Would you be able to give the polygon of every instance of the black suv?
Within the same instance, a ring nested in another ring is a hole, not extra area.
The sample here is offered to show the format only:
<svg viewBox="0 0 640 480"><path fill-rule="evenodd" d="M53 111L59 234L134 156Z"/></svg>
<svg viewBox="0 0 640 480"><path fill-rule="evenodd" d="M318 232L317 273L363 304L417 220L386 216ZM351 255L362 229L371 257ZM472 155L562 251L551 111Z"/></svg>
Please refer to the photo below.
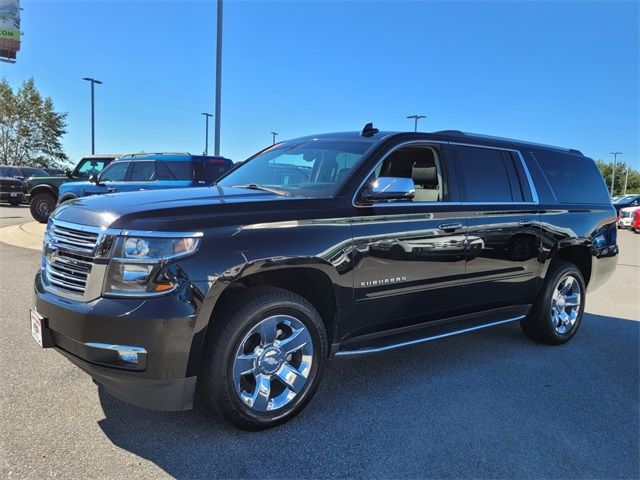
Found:
<svg viewBox="0 0 640 480"><path fill-rule="evenodd" d="M615 270L618 255L616 216L602 178L593 161L577 151L453 131L430 133L380 133L369 124L362 132L317 135L279 143L260 152L207 188L176 189L83 198L58 207L47 227L41 268L35 278L35 307L31 313L32 334L43 347L53 347L85 371L114 396L139 406L165 410L190 409L195 403L208 413L217 413L241 428L258 429L277 425L298 413L314 394L328 358L379 352L511 322L519 322L526 336L544 344L557 345L571 340L582 322L586 292L601 285Z"/></svg>

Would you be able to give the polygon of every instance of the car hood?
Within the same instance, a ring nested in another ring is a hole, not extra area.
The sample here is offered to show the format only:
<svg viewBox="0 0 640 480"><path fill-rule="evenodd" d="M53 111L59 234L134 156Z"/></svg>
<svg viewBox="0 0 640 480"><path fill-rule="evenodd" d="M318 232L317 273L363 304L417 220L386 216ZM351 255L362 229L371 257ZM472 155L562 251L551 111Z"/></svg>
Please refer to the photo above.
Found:
<svg viewBox="0 0 640 480"><path fill-rule="evenodd" d="M30 177L27 181L30 188L36 185L45 184L58 186L66 182L73 181L75 180L70 178L66 176L47 176L45 177Z"/></svg>
<svg viewBox="0 0 640 480"><path fill-rule="evenodd" d="M208 226L219 225L226 220L233 223L232 217L249 214L260 218L260 210L281 210L282 202L292 198L279 196L269 192L245 189L214 187L188 188L155 190L110 194L84 197L65 202L56 209L51 218L55 220L105 228L133 229L138 230L165 230L169 231L198 229Z"/></svg>

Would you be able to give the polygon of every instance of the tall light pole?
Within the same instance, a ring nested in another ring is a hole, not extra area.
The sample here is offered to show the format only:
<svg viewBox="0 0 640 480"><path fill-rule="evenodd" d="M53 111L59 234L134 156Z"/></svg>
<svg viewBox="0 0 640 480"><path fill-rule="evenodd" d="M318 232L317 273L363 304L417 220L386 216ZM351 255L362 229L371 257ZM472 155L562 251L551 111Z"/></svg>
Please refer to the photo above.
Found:
<svg viewBox="0 0 640 480"><path fill-rule="evenodd" d="M218 157L220 154L220 134L221 112L221 84L222 62L222 40L223 18L223 0L217 0L217 29L216 52L216 81L215 104L215 133L214 154Z"/></svg>
<svg viewBox="0 0 640 480"><path fill-rule="evenodd" d="M278 133L273 131L271 132L270 132L272 136L272 144L273 146L276 142L276 137L278 134Z"/></svg>
<svg viewBox="0 0 640 480"><path fill-rule="evenodd" d="M209 113L204 112L200 114L205 117L205 145L204 156L208 155L208 135L209 127L208 129L209 123L209 117L212 117L213 115Z"/></svg>
<svg viewBox="0 0 640 480"><path fill-rule="evenodd" d="M614 160L612 169L611 190L611 195L613 198L614 192L614 185L615 171L617 160L617 156L622 154L622 152L610 152L610 154L614 156Z"/></svg>
<svg viewBox="0 0 640 480"><path fill-rule="evenodd" d="M630 168L628 164L627 167L625 176L624 189L623 194L626 195L627 190L628 178L629 170Z"/></svg>
<svg viewBox="0 0 640 480"><path fill-rule="evenodd" d="M414 114L416 115L410 115L405 118L410 119L414 119L414 132L417 132L417 126L418 120L426 118L426 116L422 115Z"/></svg>
<svg viewBox="0 0 640 480"><path fill-rule="evenodd" d="M92 143L91 153L95 155L95 111L94 92L94 88L95 84L102 84L103 82L90 77L84 77L83 80L91 82L91 133L92 139L91 143Z"/></svg>

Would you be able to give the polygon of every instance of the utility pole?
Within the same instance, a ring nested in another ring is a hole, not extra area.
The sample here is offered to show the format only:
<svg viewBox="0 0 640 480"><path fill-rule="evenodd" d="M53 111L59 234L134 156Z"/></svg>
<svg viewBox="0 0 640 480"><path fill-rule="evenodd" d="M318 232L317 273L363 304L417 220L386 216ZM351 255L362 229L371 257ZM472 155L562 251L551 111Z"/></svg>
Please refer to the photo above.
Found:
<svg viewBox="0 0 640 480"><path fill-rule="evenodd" d="M630 168L628 164L627 167L625 176L624 189L624 190L623 194L626 195L627 191L628 178L629 170Z"/></svg>
<svg viewBox="0 0 640 480"><path fill-rule="evenodd" d="M273 131L271 132L270 132L272 136L272 144L273 146L276 142L276 137L278 134L278 133Z"/></svg>
<svg viewBox="0 0 640 480"><path fill-rule="evenodd" d="M217 0L217 26L216 57L216 79L215 102L215 135L214 154L218 157L220 154L220 137L221 115L221 86L222 64L222 42L223 20L223 0Z"/></svg>
<svg viewBox="0 0 640 480"><path fill-rule="evenodd" d="M209 113L204 112L200 114L205 117L205 145L204 156L208 155L208 135L209 127L208 129L209 121L209 117L212 117L213 115Z"/></svg>
<svg viewBox="0 0 640 480"><path fill-rule="evenodd" d="M622 154L622 152L610 152L610 154L614 156L614 160L612 169L611 190L611 195L613 198L614 194L614 185L615 171L617 160L617 156Z"/></svg>
<svg viewBox="0 0 640 480"><path fill-rule="evenodd" d="M91 77L84 77L83 80L91 82L91 145L92 143L91 151L92 155L95 154L95 113L94 90L94 85L104 83Z"/></svg>
<svg viewBox="0 0 640 480"><path fill-rule="evenodd" d="M416 115L410 115L405 118L410 119L414 119L414 132L417 132L417 128L418 120L426 118L426 116L422 115L414 114Z"/></svg>

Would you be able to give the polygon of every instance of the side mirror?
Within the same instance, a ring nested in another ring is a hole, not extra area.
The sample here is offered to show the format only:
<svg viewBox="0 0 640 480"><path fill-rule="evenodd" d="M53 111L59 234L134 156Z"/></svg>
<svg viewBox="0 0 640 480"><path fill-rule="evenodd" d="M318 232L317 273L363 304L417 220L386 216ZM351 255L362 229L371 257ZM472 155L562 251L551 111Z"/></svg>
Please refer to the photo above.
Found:
<svg viewBox="0 0 640 480"><path fill-rule="evenodd" d="M90 183L94 183L94 184L98 185L99 181L98 180L98 176L96 175L90 175L89 180Z"/></svg>
<svg viewBox="0 0 640 480"><path fill-rule="evenodd" d="M382 201L409 200L413 199L415 192L415 186L412 178L394 177L378 177L363 194L363 198L367 201Z"/></svg>
<svg viewBox="0 0 640 480"><path fill-rule="evenodd" d="M65 175L69 178L73 178L72 172L69 168L65 168L64 171Z"/></svg>

